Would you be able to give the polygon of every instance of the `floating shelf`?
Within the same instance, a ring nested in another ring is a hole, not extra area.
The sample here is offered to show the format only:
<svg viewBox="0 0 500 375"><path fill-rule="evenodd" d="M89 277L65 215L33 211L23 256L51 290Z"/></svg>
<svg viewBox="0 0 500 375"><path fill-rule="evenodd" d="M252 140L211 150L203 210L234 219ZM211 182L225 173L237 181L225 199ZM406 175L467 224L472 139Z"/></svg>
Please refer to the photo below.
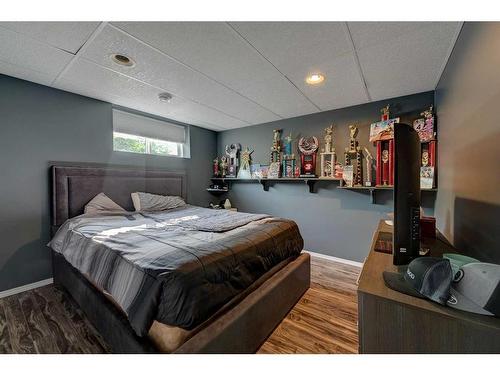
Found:
<svg viewBox="0 0 500 375"><path fill-rule="evenodd" d="M328 182L339 181L340 185L336 188L340 189L358 191L367 191L370 195L370 200L372 204L376 204L376 191L392 191L394 186L356 186L350 187L342 185L342 180L334 178L321 178L317 177L307 178L275 178L251 179L229 178L211 178L212 181L219 181L228 184L228 190L212 189L207 189L207 191L222 192L220 193L229 191L231 182L259 182L263 187L264 191L269 191L269 185L276 183L285 183L302 182L308 185L310 193L316 193L316 184L319 182ZM421 189L422 192L437 192L437 188L431 189Z"/></svg>
<svg viewBox="0 0 500 375"><path fill-rule="evenodd" d="M376 191L381 191L385 190L387 191L391 191L394 189L393 186L355 186L351 187L345 186L339 186L338 188L340 189L358 191L368 191L370 194L370 201L372 204L376 204ZM421 189L421 192L437 192L437 188L433 188L431 189Z"/></svg>
<svg viewBox="0 0 500 375"><path fill-rule="evenodd" d="M220 189L208 188L205 190L213 194L218 195L226 193L230 190L228 189Z"/></svg>
<svg viewBox="0 0 500 375"><path fill-rule="evenodd" d="M285 183L302 182L306 184L309 188L309 193L316 193L315 187L317 183L322 181L327 182L336 181L340 181L340 179L326 178L313 177L309 178L301 177L299 178L273 178L251 179L229 178L211 178L212 181L220 181L229 185L233 182L259 182L263 187L264 191L269 191L269 185L276 183Z"/></svg>

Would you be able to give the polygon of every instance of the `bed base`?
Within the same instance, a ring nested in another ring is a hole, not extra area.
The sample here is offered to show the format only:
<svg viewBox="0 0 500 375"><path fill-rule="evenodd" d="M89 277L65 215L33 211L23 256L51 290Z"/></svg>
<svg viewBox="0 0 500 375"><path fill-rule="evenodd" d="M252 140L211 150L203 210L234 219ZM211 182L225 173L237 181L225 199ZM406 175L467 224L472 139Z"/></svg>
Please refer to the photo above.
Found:
<svg viewBox="0 0 500 375"><path fill-rule="evenodd" d="M234 307L213 321L178 348L174 353L255 353L262 344L293 307L310 286L310 255L303 253L269 278ZM88 281L81 273L65 260L63 256L53 251L53 265L54 283L67 291L79 306L110 347L114 353L157 353L158 351L154 345L147 337L141 338L136 335L122 312Z"/></svg>

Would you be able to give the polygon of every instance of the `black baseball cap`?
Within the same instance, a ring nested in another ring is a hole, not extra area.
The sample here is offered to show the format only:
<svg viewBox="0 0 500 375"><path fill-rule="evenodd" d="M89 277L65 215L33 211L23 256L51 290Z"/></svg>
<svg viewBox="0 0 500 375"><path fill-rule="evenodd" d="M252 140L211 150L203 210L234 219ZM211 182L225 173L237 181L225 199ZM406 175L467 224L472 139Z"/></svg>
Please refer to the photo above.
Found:
<svg viewBox="0 0 500 375"><path fill-rule="evenodd" d="M453 279L453 272L449 260L435 257L419 257L410 262L408 266L404 268L398 273L384 271L383 276L386 286L399 292L421 298L426 298L441 304L445 305L450 296L450 290Z"/></svg>

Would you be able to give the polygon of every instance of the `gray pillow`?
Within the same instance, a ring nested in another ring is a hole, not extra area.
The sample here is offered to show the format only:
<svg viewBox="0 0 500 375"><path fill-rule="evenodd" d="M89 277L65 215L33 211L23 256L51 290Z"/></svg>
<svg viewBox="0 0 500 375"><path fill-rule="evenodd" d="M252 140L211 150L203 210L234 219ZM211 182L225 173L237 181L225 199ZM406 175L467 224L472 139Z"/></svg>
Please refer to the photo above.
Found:
<svg viewBox="0 0 500 375"><path fill-rule="evenodd" d="M185 201L181 197L177 196L169 196L159 195L141 192L136 192L131 194L132 199L134 207L136 211L162 211L180 207L186 205Z"/></svg>
<svg viewBox="0 0 500 375"><path fill-rule="evenodd" d="M125 212L127 211L116 203L103 193L101 192L93 198L90 202L85 205L84 212L86 214L92 214L106 212Z"/></svg>

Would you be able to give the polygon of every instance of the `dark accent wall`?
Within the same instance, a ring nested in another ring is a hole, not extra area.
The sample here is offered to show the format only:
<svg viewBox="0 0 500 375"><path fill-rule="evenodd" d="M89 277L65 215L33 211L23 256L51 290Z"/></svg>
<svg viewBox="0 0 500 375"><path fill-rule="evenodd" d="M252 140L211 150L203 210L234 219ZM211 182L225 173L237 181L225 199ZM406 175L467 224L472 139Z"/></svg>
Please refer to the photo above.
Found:
<svg viewBox="0 0 500 375"><path fill-rule="evenodd" d="M393 210L392 191L377 191L377 204L370 204L368 193L364 192L335 189L337 182L319 182L317 194L309 194L306 184L292 183L277 183L271 186L268 192L264 192L260 184L252 183L233 183L229 196L234 206L243 211L267 213L296 220L305 240L305 248L311 251L355 261L363 261L368 252L373 233L377 226L379 219L384 218ZM418 94L288 119L218 133L218 154L223 155L224 145L236 142L255 150L252 156L255 163L269 164L269 155L274 129L283 129L283 134L287 135L291 131L295 139L294 148L298 137L314 135L320 138L322 146L325 127L334 124L334 144L339 158L343 159L343 149L348 146L349 132L348 125L354 123L360 128L358 137L361 146L369 148L374 157L376 149L368 141L370 123L380 120L380 108L390 103L392 115L401 117L401 122L412 123L414 119L419 117L420 112L434 103L434 92L426 92ZM423 205L427 214L433 215L434 197L433 193L423 193Z"/></svg>
<svg viewBox="0 0 500 375"><path fill-rule="evenodd" d="M204 189L210 177L211 164L216 148L216 132L191 126L191 158L187 159L116 152L112 148L112 108L111 104L9 77L0 75L0 255L0 291L5 290L51 277L50 251L45 245L49 240L50 218L50 205L49 196L50 188L48 166L53 161L76 162L87 162L103 164L123 165L154 169L182 170L188 173L188 201L204 207L211 198Z"/></svg>
<svg viewBox="0 0 500 375"><path fill-rule="evenodd" d="M436 203L436 214L438 226L455 246L472 256L484 261L500 263L500 192L500 114L498 109L500 104L500 22L466 22L463 27L452 54L442 75L436 90L436 100L440 140L440 151L438 159L439 177L439 190Z"/></svg>

